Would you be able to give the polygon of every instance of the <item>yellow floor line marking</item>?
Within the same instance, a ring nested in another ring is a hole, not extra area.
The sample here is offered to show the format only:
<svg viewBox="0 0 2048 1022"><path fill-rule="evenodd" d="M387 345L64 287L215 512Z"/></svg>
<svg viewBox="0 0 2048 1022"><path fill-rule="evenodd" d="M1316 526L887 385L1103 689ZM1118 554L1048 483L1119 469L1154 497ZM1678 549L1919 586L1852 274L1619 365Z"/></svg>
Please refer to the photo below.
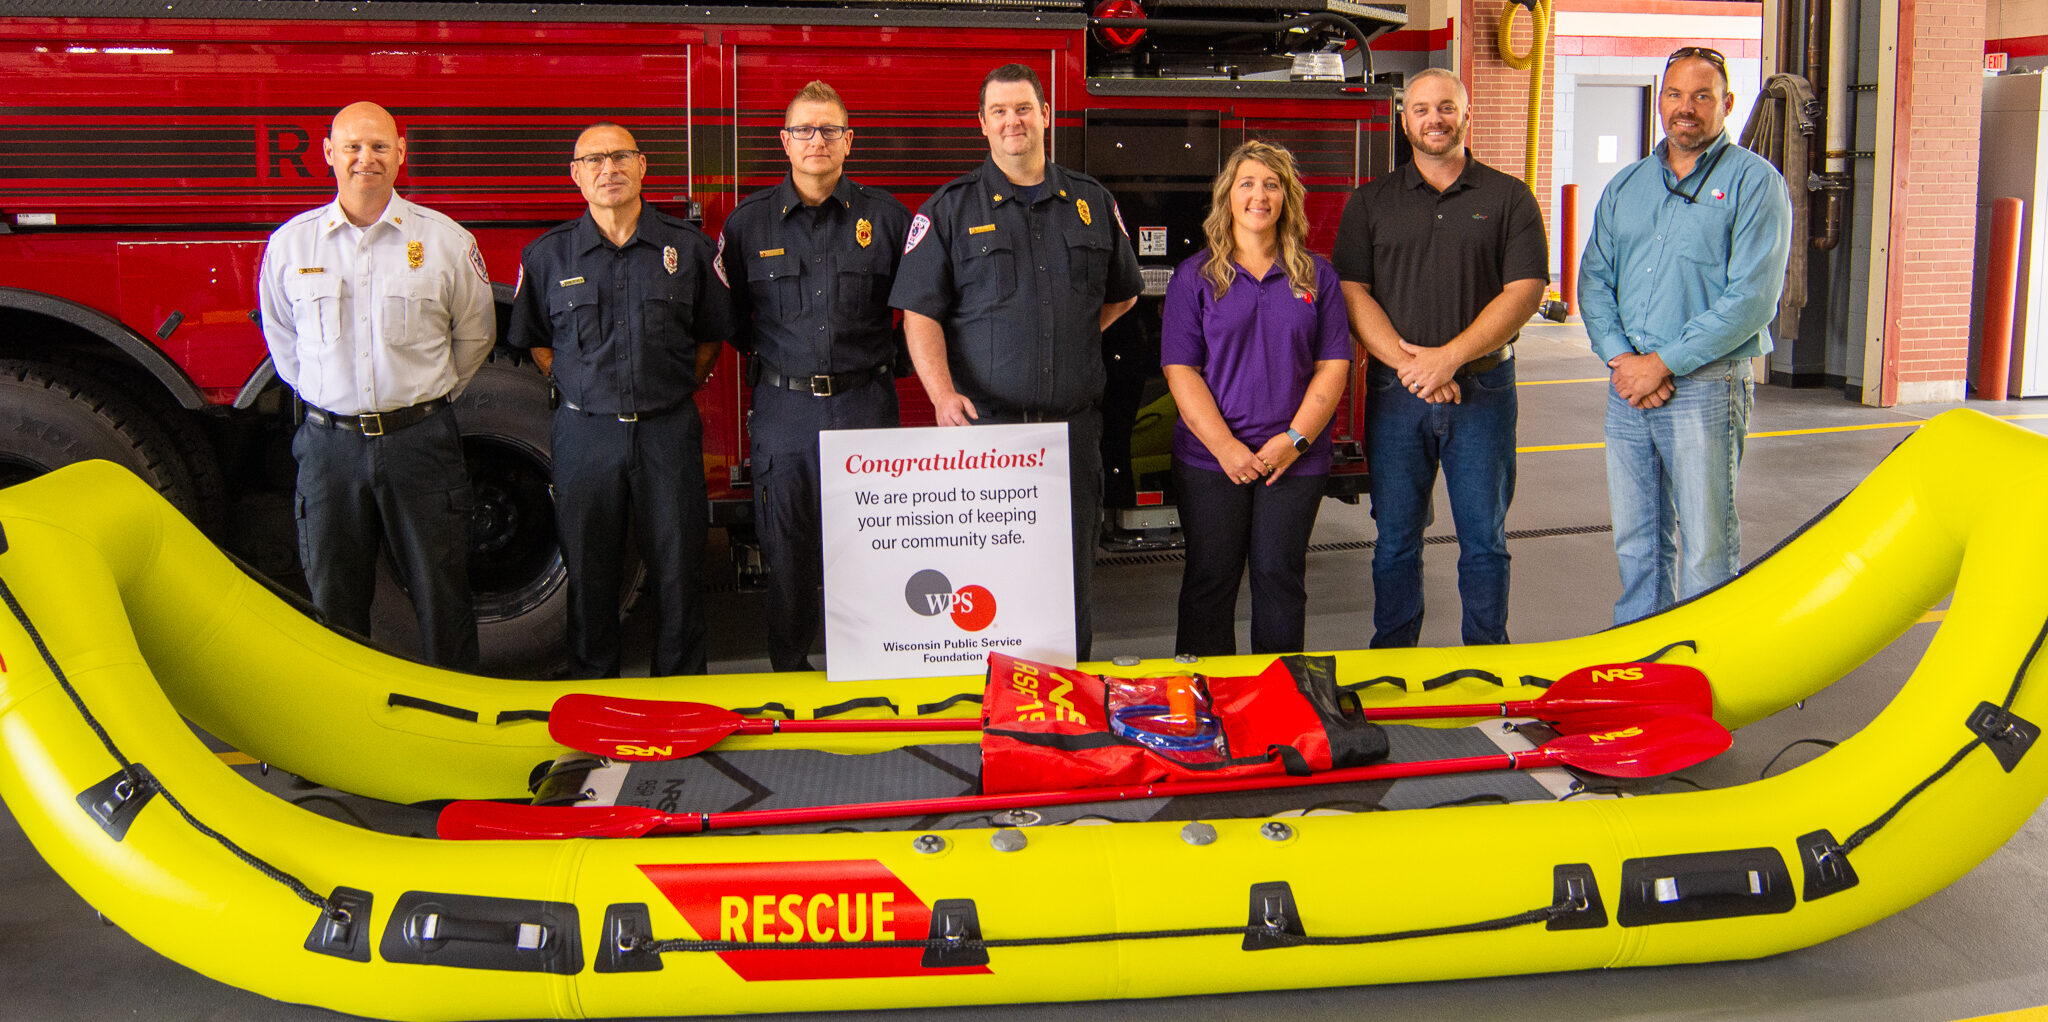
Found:
<svg viewBox="0 0 2048 1022"><path fill-rule="evenodd" d="M247 754L237 751L229 750L217 754L222 763L229 766L235 766L254 765L260 761Z"/></svg>
<svg viewBox="0 0 2048 1022"><path fill-rule="evenodd" d="M1974 1017L1960 1022L2048 1022L2048 1005Z"/></svg>
<svg viewBox="0 0 2048 1022"><path fill-rule="evenodd" d="M1939 622L1945 619L1946 613L1946 608L1931 610L1924 615L1915 622L1917 624L1922 624Z"/></svg>
<svg viewBox="0 0 2048 1022"><path fill-rule="evenodd" d="M1896 422L1862 424L1842 426L1746 433L1746 439L1768 438L1902 428L1915 428L1927 424L1928 420L1905 420ZM1604 442L1517 447L1517 453L1533 453L1604 449ZM2026 413L1992 416L2003 421L2015 421L2048 419L2048 413Z"/></svg>

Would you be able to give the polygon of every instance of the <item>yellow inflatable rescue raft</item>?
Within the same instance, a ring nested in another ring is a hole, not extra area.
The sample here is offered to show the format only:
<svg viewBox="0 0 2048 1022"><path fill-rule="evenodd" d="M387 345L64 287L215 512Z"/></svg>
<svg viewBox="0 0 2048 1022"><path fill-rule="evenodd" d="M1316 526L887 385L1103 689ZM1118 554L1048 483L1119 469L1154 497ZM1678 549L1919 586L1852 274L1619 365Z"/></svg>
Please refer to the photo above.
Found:
<svg viewBox="0 0 2048 1022"><path fill-rule="evenodd" d="M395 802L525 798L536 771L562 754L543 721L552 701L569 691L751 708L775 701L806 717L829 705L970 717L980 678L827 685L821 677L745 676L555 684L463 677L390 658L331 634L242 573L147 488L111 464L81 464L0 493L0 795L39 851L87 901L148 946L208 976L281 1000L398 1019L570 1018L1100 999L1426 980L1763 956L1828 940L1911 905L1971 869L2007 839L2048 793L2048 755L2031 755L2048 702L2039 650L2048 614L2047 439L1966 411L1950 411L1917 432L1838 505L1727 586L1654 618L1584 638L1507 647L1335 653L1336 674L1369 704L1464 703L1540 697L1540 682L1591 664L1648 659L1700 668L1712 680L1716 718L1734 728L1792 704L1840 677L1953 593L1951 609L1910 681L1868 728L1807 765L1736 788L1645 796L1273 818L864 832L716 834L632 840L443 841L378 833L307 812L245 782L185 722L269 763L343 790ZM902 737L736 736L731 747L885 751ZM1202 665L1215 675L1257 673L1267 661L1249 656Z"/></svg>

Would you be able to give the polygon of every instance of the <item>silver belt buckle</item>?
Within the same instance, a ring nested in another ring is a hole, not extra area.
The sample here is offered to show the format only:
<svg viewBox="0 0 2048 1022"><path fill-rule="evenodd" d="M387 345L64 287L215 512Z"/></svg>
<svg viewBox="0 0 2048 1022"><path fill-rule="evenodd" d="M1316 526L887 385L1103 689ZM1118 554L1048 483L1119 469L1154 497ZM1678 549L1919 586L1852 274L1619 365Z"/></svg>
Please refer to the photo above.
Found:
<svg viewBox="0 0 2048 1022"><path fill-rule="evenodd" d="M831 374L814 374L809 378L810 384L810 393L814 396L828 397L833 395L833 380Z"/></svg>
<svg viewBox="0 0 2048 1022"><path fill-rule="evenodd" d="M372 412L357 416L358 428L365 437L376 437L384 434L380 413Z"/></svg>

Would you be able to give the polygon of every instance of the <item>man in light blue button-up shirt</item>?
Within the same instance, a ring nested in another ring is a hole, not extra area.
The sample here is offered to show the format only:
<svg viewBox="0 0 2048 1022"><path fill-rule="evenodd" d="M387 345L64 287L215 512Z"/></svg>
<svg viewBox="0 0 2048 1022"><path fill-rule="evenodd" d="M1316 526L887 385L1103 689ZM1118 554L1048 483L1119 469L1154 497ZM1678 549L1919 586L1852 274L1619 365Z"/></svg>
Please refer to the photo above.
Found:
<svg viewBox="0 0 2048 1022"><path fill-rule="evenodd" d="M1581 271L1578 301L1593 347L1612 370L1605 425L1610 504L1623 591L1614 611L1616 624L1642 618L1727 580L1739 565L1739 524L1734 503L1735 485L1753 393L1749 359L1773 349L1767 325L1777 314L1789 250L1790 204L1783 176L1763 158L1731 143L1723 125L1733 107L1723 55L1704 47L1684 47L1668 62L1658 100L1666 136L1650 156L1620 171L1602 193Z"/></svg>

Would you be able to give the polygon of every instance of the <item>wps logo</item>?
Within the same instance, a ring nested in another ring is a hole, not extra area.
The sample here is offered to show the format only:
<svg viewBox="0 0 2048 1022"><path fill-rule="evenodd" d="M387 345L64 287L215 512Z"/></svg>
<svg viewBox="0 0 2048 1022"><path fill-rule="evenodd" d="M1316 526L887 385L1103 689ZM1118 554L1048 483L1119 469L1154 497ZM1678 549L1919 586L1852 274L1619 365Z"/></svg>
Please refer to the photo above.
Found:
<svg viewBox="0 0 2048 1022"><path fill-rule="evenodd" d="M925 967L923 948L802 948L803 944L864 941L923 940L930 935L930 907L877 859L770 863L644 864L638 867L678 911L700 939L771 945L763 950L719 951L716 955L746 981L887 977L989 973L987 965Z"/></svg>
<svg viewBox="0 0 2048 1022"><path fill-rule="evenodd" d="M926 568L911 576L905 585L905 599L911 610L922 616L931 617L944 613L950 614L955 624L965 631L981 631L991 624L996 612L996 601L988 589L978 585L969 585L956 589L942 572Z"/></svg>

